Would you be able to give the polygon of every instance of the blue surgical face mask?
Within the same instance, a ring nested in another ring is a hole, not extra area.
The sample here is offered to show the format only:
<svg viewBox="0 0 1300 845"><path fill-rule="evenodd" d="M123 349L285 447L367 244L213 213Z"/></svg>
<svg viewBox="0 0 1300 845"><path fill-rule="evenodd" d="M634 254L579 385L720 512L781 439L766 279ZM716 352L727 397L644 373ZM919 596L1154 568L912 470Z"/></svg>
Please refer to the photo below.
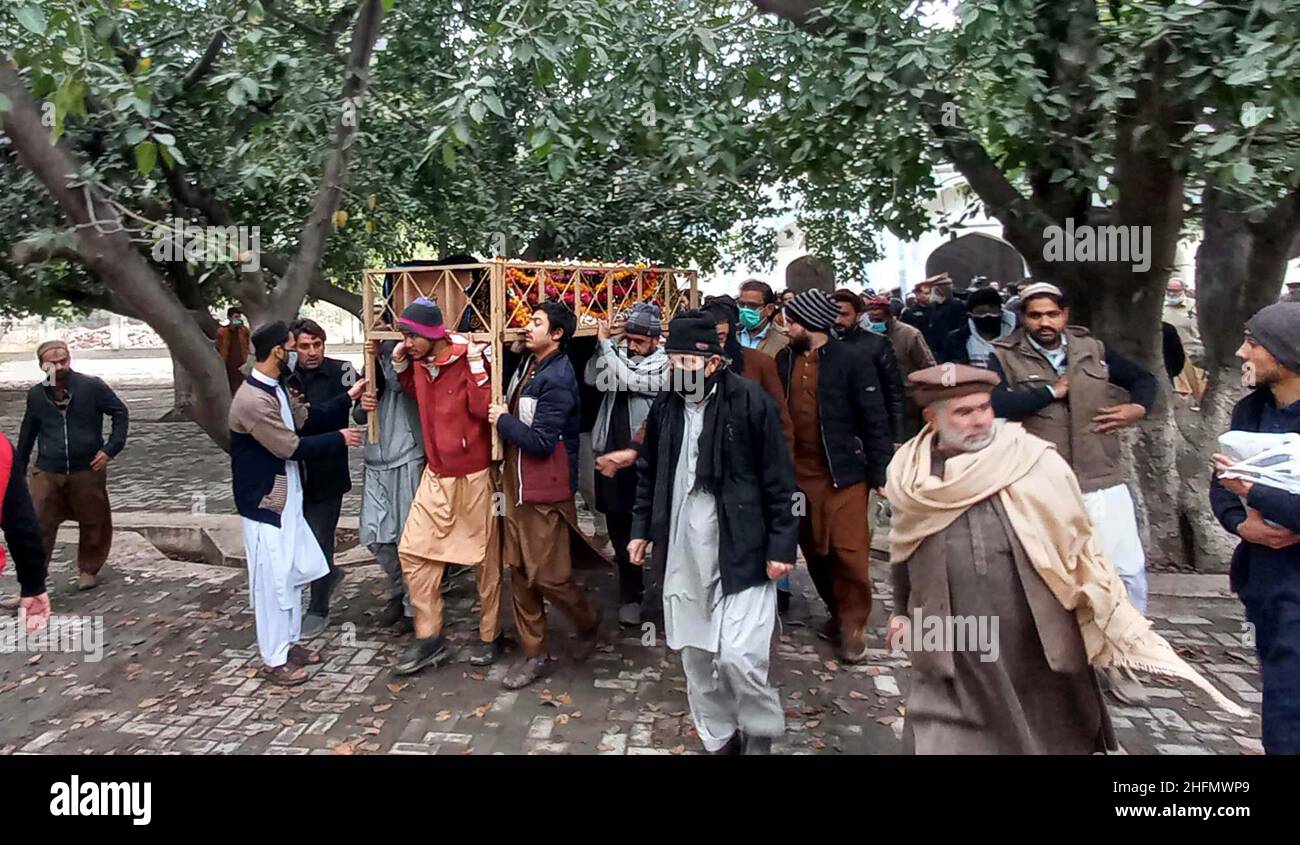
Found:
<svg viewBox="0 0 1300 845"><path fill-rule="evenodd" d="M870 331L883 335L887 333L887 324L883 322L879 322L869 321L868 324Z"/></svg>
<svg viewBox="0 0 1300 845"><path fill-rule="evenodd" d="M762 321L762 314L760 310L756 308L745 306L739 306L739 318L742 325L747 329L751 330L757 327Z"/></svg>
<svg viewBox="0 0 1300 845"><path fill-rule="evenodd" d="M1176 306L1182 304L1185 298L1184 295L1173 295L1167 294L1166 299L1166 305Z"/></svg>

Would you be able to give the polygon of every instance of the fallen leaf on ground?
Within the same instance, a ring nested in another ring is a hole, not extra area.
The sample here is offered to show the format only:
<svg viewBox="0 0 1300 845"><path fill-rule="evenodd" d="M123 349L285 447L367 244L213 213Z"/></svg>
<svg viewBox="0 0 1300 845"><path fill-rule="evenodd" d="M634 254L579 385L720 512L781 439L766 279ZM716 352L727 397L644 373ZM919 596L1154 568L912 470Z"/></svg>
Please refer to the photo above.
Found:
<svg viewBox="0 0 1300 845"><path fill-rule="evenodd" d="M160 698L146 698L139 703L138 707L143 708L151 708L161 703L162 699Z"/></svg>
<svg viewBox="0 0 1300 845"><path fill-rule="evenodd" d="M849 697L853 699L862 700L868 698L867 695L857 690L851 690L849 693Z"/></svg>
<svg viewBox="0 0 1300 845"><path fill-rule="evenodd" d="M453 712L450 710L441 710L436 714L435 719L437 721L444 721L448 720L452 718Z"/></svg>
<svg viewBox="0 0 1300 845"><path fill-rule="evenodd" d="M333 753L337 755L354 755L354 745L350 742L346 742L340 744L333 749Z"/></svg>

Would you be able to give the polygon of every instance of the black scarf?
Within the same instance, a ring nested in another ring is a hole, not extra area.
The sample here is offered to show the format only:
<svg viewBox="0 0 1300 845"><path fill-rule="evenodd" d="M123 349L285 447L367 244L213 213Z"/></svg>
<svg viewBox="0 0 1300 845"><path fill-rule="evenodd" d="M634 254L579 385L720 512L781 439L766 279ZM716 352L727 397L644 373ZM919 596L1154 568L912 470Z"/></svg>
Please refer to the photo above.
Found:
<svg viewBox="0 0 1300 845"><path fill-rule="evenodd" d="M695 486L715 496L720 490L724 474L725 430L729 413L731 389L739 377L726 369L721 369L715 376L712 396L705 411L704 422L700 437L700 452L697 460ZM666 472L667 483L664 488L671 494L676 467L684 437L685 398L676 393L669 393L666 399L665 435L668 447L660 451L661 459L668 462L667 467L661 467L661 477Z"/></svg>

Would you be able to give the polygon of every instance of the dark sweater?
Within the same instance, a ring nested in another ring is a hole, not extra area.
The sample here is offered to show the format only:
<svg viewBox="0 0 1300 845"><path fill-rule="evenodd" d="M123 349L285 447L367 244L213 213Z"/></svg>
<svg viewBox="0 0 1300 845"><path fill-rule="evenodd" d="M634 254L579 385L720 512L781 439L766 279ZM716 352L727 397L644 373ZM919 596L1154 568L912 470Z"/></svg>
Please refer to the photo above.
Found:
<svg viewBox="0 0 1300 845"><path fill-rule="evenodd" d="M42 384L34 385L28 392L25 412L15 453L15 471L25 476L33 447L39 445L36 466L43 471L58 474L68 474L88 470L96 453L103 450L111 459L125 447L128 428L128 409L108 385L99 378L75 372L68 373L66 389L70 399L66 412L61 412L54 402L52 389ZM111 434L106 444L103 437L103 419L106 414L112 419Z"/></svg>

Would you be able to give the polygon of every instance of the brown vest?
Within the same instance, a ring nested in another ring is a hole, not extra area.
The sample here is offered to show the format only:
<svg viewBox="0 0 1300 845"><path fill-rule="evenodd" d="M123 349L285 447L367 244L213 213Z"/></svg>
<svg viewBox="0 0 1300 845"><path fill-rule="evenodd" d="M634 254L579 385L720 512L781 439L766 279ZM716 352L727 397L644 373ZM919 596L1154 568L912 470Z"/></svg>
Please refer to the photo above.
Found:
<svg viewBox="0 0 1300 845"><path fill-rule="evenodd" d="M1083 492L1091 492L1124 483L1124 473L1120 460L1120 442L1118 433L1094 434L1092 420L1101 408L1127 401L1123 390L1110 383L1103 344L1082 327L1068 325L1065 332L1068 339L1066 365L1069 387L1067 399L1054 401L1030 416L1019 420L1027 431L1054 444L1060 454L1073 467ZM1012 390L1052 386L1059 378L1045 356L1032 346L1022 327L992 345L1008 384Z"/></svg>

